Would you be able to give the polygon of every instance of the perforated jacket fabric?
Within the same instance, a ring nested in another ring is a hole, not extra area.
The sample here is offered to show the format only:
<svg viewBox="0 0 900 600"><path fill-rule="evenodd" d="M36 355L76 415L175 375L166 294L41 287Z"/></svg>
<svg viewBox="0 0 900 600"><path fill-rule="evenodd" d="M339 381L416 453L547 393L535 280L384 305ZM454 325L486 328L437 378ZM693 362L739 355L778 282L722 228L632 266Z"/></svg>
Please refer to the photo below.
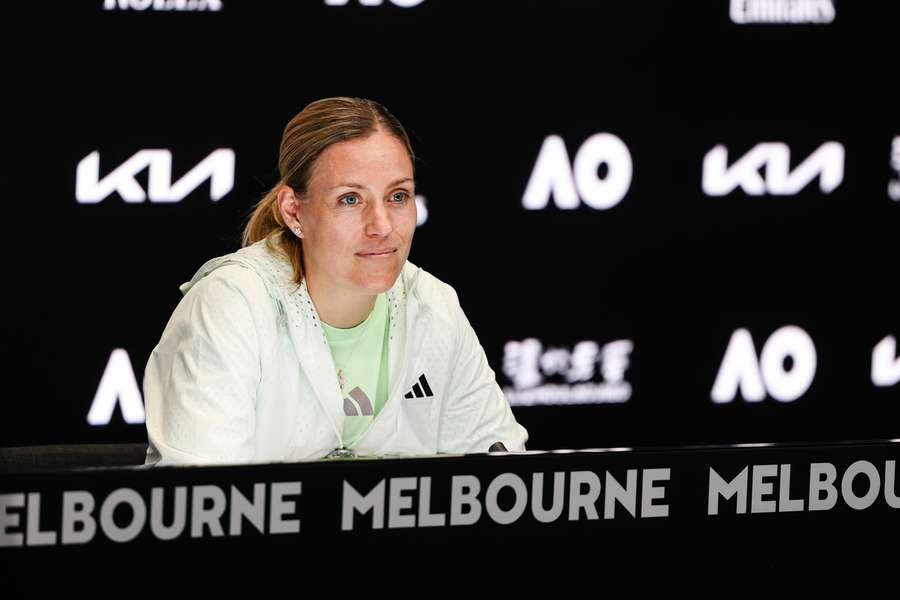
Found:
<svg viewBox="0 0 900 600"><path fill-rule="evenodd" d="M345 412L332 357L317 313L304 282L298 286L293 282L290 261L267 248L264 240L204 263L189 282L180 285L182 295L147 363L143 383L148 441L147 464L236 464L310 460L324 457L340 446ZM523 451L529 434L515 419L474 331L461 308L455 289L408 261L388 294L390 318L388 401L367 430L350 449L359 456L406 456L485 452L498 440L510 451Z"/></svg>

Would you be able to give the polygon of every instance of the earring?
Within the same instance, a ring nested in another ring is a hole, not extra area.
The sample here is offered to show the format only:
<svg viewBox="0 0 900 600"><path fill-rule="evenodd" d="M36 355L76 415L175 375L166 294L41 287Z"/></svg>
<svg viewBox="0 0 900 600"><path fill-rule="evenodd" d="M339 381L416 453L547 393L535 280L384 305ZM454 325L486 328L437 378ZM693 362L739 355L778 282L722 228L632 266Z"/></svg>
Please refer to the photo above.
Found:
<svg viewBox="0 0 900 600"><path fill-rule="evenodd" d="M298 238L302 238L303 237L302 232L299 226L297 226L293 228L293 231Z"/></svg>

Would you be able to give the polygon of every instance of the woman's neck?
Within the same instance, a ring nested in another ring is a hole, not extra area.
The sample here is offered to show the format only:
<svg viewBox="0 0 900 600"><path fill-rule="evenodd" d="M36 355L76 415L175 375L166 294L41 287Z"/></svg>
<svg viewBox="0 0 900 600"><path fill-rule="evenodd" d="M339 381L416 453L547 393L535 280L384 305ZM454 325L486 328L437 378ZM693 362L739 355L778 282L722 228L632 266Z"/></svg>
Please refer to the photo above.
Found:
<svg viewBox="0 0 900 600"><path fill-rule="evenodd" d="M333 327L345 329L353 327L363 322L373 310L377 297L376 295L353 295L337 291L328 290L327 286L320 285L314 280L307 278L307 288L320 318L323 322Z"/></svg>

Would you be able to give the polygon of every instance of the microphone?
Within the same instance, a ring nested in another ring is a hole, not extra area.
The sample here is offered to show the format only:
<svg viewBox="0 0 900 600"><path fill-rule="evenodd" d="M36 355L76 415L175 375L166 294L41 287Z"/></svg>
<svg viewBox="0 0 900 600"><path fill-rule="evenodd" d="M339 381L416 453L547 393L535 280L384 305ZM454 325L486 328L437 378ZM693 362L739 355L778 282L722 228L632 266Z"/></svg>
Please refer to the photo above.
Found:
<svg viewBox="0 0 900 600"><path fill-rule="evenodd" d="M488 452L509 452L505 446L502 442L498 441L489 447Z"/></svg>

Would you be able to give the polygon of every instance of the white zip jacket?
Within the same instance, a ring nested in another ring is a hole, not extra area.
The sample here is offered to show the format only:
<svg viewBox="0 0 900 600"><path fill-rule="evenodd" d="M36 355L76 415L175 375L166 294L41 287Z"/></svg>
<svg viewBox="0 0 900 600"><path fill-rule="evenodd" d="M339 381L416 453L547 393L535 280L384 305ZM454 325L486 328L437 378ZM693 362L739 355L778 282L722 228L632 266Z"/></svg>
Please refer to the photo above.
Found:
<svg viewBox="0 0 900 600"><path fill-rule="evenodd" d="M289 261L267 250L264 240L230 254L207 261L181 289L183 295L147 363L143 383L149 446L148 464L231 464L318 459L342 447L343 403L332 356L305 281L297 288ZM357 455L396 456L484 452L495 442L502 442L509 451L523 451L529 434L515 419L453 288L408 261L390 291L389 397L365 434L350 449Z"/></svg>

